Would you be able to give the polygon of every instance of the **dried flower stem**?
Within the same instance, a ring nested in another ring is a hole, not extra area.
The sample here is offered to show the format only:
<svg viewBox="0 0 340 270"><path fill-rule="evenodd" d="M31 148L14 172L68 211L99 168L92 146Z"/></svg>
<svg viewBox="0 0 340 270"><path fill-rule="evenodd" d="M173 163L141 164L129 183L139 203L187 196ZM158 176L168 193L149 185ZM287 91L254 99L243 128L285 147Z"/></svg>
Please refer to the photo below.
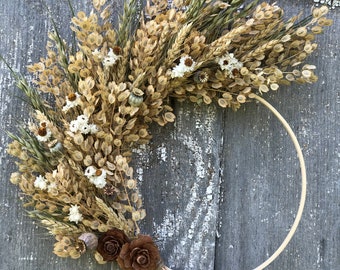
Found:
<svg viewBox="0 0 340 270"><path fill-rule="evenodd" d="M114 226L119 229L125 231L129 231L129 227L126 222L126 220L122 220L113 210L113 209L108 206L107 205L103 200L97 197L96 198L96 202L100 209L107 215L108 219L109 222L113 222Z"/></svg>
<svg viewBox="0 0 340 270"><path fill-rule="evenodd" d="M27 101L32 108L33 110L37 110L40 111L46 115L50 121L54 121L54 115L43 100L41 96L37 90L29 85L26 79L22 76L13 70L11 66L8 63L3 57L0 53L0 60L4 62L6 66L7 66L16 82L17 87L26 95L27 99Z"/></svg>
<svg viewBox="0 0 340 270"><path fill-rule="evenodd" d="M127 191L126 185L123 185L126 196L127 194L127 199L129 207L132 209L134 209L134 207L132 205L131 201L129 197L129 195ZM133 221L135 226L135 230L137 235L140 233L140 229L137 222L134 219ZM121 179L125 179L124 178L121 172L120 171L120 175Z"/></svg>
<svg viewBox="0 0 340 270"><path fill-rule="evenodd" d="M138 15L138 4L140 5L139 1L137 0L132 0L128 1L124 1L124 12L122 17L120 21L118 32L118 38L117 42L118 46L123 47L121 48L125 47L127 41L131 39L132 37L135 21L136 20L138 21L139 16Z"/></svg>
<svg viewBox="0 0 340 270"><path fill-rule="evenodd" d="M180 54L184 41L188 35L192 28L192 23L188 23L190 24L185 24L180 30L175 38L173 44L171 41L170 44L168 46L172 45L170 46L172 47L167 50L167 56L165 64L166 66L169 65L177 59L180 55Z"/></svg>

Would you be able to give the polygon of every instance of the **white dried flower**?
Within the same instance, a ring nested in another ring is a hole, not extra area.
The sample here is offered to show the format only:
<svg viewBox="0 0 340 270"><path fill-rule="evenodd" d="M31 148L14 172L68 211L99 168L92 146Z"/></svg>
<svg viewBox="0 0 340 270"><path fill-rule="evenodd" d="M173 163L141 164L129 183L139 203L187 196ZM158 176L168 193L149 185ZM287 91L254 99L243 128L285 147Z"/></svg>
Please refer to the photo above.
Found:
<svg viewBox="0 0 340 270"><path fill-rule="evenodd" d="M87 116L83 115L79 115L76 120L72 120L70 123L70 131L74 133L78 132L79 131L83 134L89 134L89 133L93 134L99 131L96 125L94 124L88 124L88 122L89 118Z"/></svg>
<svg viewBox="0 0 340 270"><path fill-rule="evenodd" d="M98 128L95 124L91 124L89 125L90 131L91 132L89 133L94 134L98 132Z"/></svg>
<svg viewBox="0 0 340 270"><path fill-rule="evenodd" d="M76 133L78 130L78 124L77 120L74 120L70 122L70 131L74 133Z"/></svg>
<svg viewBox="0 0 340 270"><path fill-rule="evenodd" d="M89 125L87 124L81 124L83 125L79 126L79 129L82 134L89 134L91 130Z"/></svg>
<svg viewBox="0 0 340 270"><path fill-rule="evenodd" d="M91 166L87 167L84 174L89 178L94 176L96 171L96 168L94 166Z"/></svg>
<svg viewBox="0 0 340 270"><path fill-rule="evenodd" d="M69 210L69 221L74 222L78 224L79 221L82 221L83 218L82 215L79 211L79 206L75 205L71 205L71 206Z"/></svg>
<svg viewBox="0 0 340 270"><path fill-rule="evenodd" d="M38 141L43 142L47 142L50 138L52 134L50 130L48 129L46 129L46 135L44 136L39 135L39 134L36 136L38 140Z"/></svg>
<svg viewBox="0 0 340 270"><path fill-rule="evenodd" d="M80 105L80 100L81 102L80 95L77 93L70 93L66 98L66 104L62 109L65 113L70 109L79 105Z"/></svg>
<svg viewBox="0 0 340 270"><path fill-rule="evenodd" d="M41 189L42 190L46 190L47 188L47 182L46 178L40 175L38 176L37 176L34 182L34 186L37 188Z"/></svg>
<svg viewBox="0 0 340 270"><path fill-rule="evenodd" d="M89 119L86 115L82 114L84 115L80 115L77 117L77 121L81 124L88 123Z"/></svg>
<svg viewBox="0 0 340 270"><path fill-rule="evenodd" d="M326 4L329 5L333 10L336 7L340 7L340 1L338 0L314 0L314 3L317 3L316 6L319 6L319 4L323 4L322 5Z"/></svg>
<svg viewBox="0 0 340 270"><path fill-rule="evenodd" d="M171 75L172 78L181 77L183 77L186 72L193 72L196 64L190 56L183 56L182 58L181 56L180 62L178 65L173 68Z"/></svg>
<svg viewBox="0 0 340 270"><path fill-rule="evenodd" d="M94 184L97 188L104 188L106 185L107 184L105 178L106 180L106 175L102 177L94 177L90 179L90 182Z"/></svg>
<svg viewBox="0 0 340 270"><path fill-rule="evenodd" d="M37 137L38 141L42 142L46 142L51 138L52 134L51 130L48 128L46 122L41 122L40 125L39 129L38 129L36 137Z"/></svg>
<svg viewBox="0 0 340 270"><path fill-rule="evenodd" d="M110 48L106 58L105 56L104 60L103 58L103 63L104 67L108 67L107 68L112 66L116 63L120 56L115 54L112 49L113 48Z"/></svg>
<svg viewBox="0 0 340 270"><path fill-rule="evenodd" d="M79 126L79 129L82 134L90 134L88 133L94 134L99 131L98 130L98 129L96 125L94 124L81 124L83 125Z"/></svg>
<svg viewBox="0 0 340 270"><path fill-rule="evenodd" d="M96 169L96 168L92 166L88 166L90 167L87 167L84 174L89 179L90 183L94 184L97 188L104 188L106 184L106 170L102 169Z"/></svg>
<svg viewBox="0 0 340 270"><path fill-rule="evenodd" d="M233 53L228 53L223 56L219 58L217 58L217 62L220 66L221 70L225 70L230 78L234 78L234 75L235 71L239 71L243 66L243 63L239 61L239 60L235 58Z"/></svg>

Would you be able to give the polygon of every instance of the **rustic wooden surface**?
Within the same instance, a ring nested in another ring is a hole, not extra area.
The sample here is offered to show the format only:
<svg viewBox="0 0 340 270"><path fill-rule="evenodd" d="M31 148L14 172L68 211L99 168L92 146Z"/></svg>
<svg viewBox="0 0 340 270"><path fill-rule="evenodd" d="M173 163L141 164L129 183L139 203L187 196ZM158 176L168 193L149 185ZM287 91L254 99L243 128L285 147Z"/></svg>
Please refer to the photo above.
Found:
<svg viewBox="0 0 340 270"><path fill-rule="evenodd" d="M236 113L213 106L196 106L192 104L175 102L177 122L164 128L154 127L152 131L154 138L151 144L135 152L136 173L140 181L148 216L142 225L143 232L151 234L155 237L166 262L172 269L183 270L249 270L263 262L281 243L293 222L298 205L300 189L300 178L298 162L294 149L284 130L275 118L261 105L254 103L246 104ZM320 45L318 51L309 61L317 66L319 81L312 85L293 86L265 96L288 120L302 145L308 171L308 196L303 219L292 241L280 257L267 269L298 270L340 270L340 209L339 128L340 94L339 90L340 40L340 9L331 11L330 16L334 21L334 25L318 38ZM27 119L27 109L25 104L17 98L20 94L13 84L13 80L4 64L0 63L1 160L0 235L0 270L19 270L110 269L110 266L96 266L90 256L78 260L62 259L52 254L53 239L27 217L20 203L20 194L16 186L9 183L9 175L15 168L13 162L6 154L5 148L9 140L4 130L14 131L19 119ZM45 53L46 32L52 28L43 0L0 0L0 52L15 69L26 74L25 66L37 60ZM70 38L69 26L70 14L66 1L46 0L65 38ZM310 11L313 0L295 1L282 0L277 3L286 8L288 14L294 14L299 10ZM90 9L88 0L74 1L75 10ZM116 4L118 12L122 4Z"/></svg>

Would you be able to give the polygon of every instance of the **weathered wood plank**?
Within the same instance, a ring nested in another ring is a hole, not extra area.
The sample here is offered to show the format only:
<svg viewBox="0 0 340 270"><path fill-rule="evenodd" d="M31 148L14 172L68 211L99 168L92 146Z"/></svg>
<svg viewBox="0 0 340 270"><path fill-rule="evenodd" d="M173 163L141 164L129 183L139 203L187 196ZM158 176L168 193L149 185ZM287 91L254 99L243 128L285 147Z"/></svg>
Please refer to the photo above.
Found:
<svg viewBox="0 0 340 270"><path fill-rule="evenodd" d="M273 116L262 105L250 104L236 114L225 112L226 126L224 130L225 143L223 149L224 154L222 163L223 179L220 212L220 236L217 240L216 261L215 269L251 269L261 263L278 248L291 226L296 213L300 194L300 171L295 151L283 128ZM335 23L324 35L318 36L319 50L308 62L316 65L320 79L317 84L287 87L266 97L286 118L296 132L303 149L307 165L308 189L308 196L303 219L292 241L283 253L268 269L340 269L340 256L339 243L340 239L339 200L339 130L339 89L334 82L339 76L339 42L340 24L339 9L330 13ZM288 1L278 1L279 5L285 7L289 14L294 14L298 9L308 13L310 9L310 1L298 1L293 4Z"/></svg>
<svg viewBox="0 0 340 270"><path fill-rule="evenodd" d="M219 158L221 154L220 137L222 133L221 124L221 114L217 114L216 107L195 106L188 103L176 104L177 118L175 125L164 128L157 128L153 129L154 138L151 147L151 151L144 151L142 155L147 158L145 164L146 169L143 175L143 181L142 193L147 194L144 199L148 215L144 228L151 226L150 233L155 232L169 266L174 269L214 269L214 263L216 224L218 215L219 185ZM143 168L140 163L139 168Z"/></svg>
<svg viewBox="0 0 340 270"><path fill-rule="evenodd" d="M177 122L164 128L153 126L152 133L154 138L151 144L142 149L136 150L134 163L138 177L142 180L142 191L148 215L142 226L143 232L152 234L156 238L166 262L174 269L189 270L193 269L242 270L251 269L265 260L280 244L291 225L297 208L300 186L299 169L294 150L282 127L270 113L260 105L254 103L246 105L236 113L224 111L216 106L199 107L189 103L175 103ZM308 198L302 223L288 248L268 269L309 269L334 270L339 269L340 261L339 241L340 237L339 203L340 199L339 164L339 91L336 84L339 75L339 40L340 26L339 9L330 12L335 24L323 35L318 37L320 45L319 52L309 61L318 65L319 83L283 89L266 97L287 119L295 130L303 148L308 169ZM0 270L73 269L110 269L109 266L96 266L90 256L78 260L62 259L52 255L53 241L44 229L37 227L24 213L17 188L7 181L15 167L4 151L8 141L5 130L14 131L18 119L27 119L26 105L14 97L19 95L5 66L0 63L0 110L2 122L0 151L2 187L0 201L1 227ZM52 29L42 1L0 0L0 51L16 69L24 73L26 65L39 59L44 53L47 29ZM47 1L65 38L71 38L68 29L70 14L65 1ZM293 3L284 0L277 2L286 8L291 15L301 8L309 12L313 0L305 0ZM74 1L76 10L83 9L89 10L89 1Z"/></svg>

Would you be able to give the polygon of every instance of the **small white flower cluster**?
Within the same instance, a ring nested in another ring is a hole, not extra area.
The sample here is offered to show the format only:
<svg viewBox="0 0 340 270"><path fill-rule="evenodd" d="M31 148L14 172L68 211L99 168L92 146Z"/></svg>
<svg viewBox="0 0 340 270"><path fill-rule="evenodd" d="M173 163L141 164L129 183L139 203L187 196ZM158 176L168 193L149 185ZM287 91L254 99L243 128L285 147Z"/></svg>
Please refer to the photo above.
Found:
<svg viewBox="0 0 340 270"><path fill-rule="evenodd" d="M319 4L326 4L330 6L331 6L332 10L333 9L336 7L340 7L340 0L314 0L314 3L317 3L316 6L319 6Z"/></svg>
<svg viewBox="0 0 340 270"><path fill-rule="evenodd" d="M40 176L37 176L34 182L34 186L37 188L41 189L42 190L46 190L47 188L48 181L47 180L44 176L38 175Z"/></svg>
<svg viewBox="0 0 340 270"><path fill-rule="evenodd" d="M40 175L38 176L37 176L34 182L34 187L35 187L42 190L48 190L48 192L51 192L52 190L57 188L57 185L54 183L52 183L48 184L48 181L44 176Z"/></svg>
<svg viewBox="0 0 340 270"><path fill-rule="evenodd" d="M90 167L87 167L84 174L88 178L90 182L96 186L98 188L104 188L106 184L106 170L102 169L96 169L96 168L92 166L88 166Z"/></svg>
<svg viewBox="0 0 340 270"><path fill-rule="evenodd" d="M236 70L238 71L239 70L243 67L243 63L239 61L235 58L233 53L227 53L227 54L217 59L218 64L219 64L221 69L227 71L228 75L230 78L234 78L234 76L233 71Z"/></svg>
<svg viewBox="0 0 340 270"><path fill-rule="evenodd" d="M70 209L69 210L69 221L74 222L78 224L79 221L82 221L83 218L81 213L79 211L79 206L75 205L71 205Z"/></svg>
<svg viewBox="0 0 340 270"><path fill-rule="evenodd" d="M83 115L79 115L76 120L71 121L70 126L70 131L74 133L75 133L79 131L83 134L89 134L89 133L93 134L99 131L96 125L94 124L90 124L88 123L89 119L87 116Z"/></svg>
<svg viewBox="0 0 340 270"><path fill-rule="evenodd" d="M79 105L80 105L80 95L78 93L74 93L74 96L73 96L71 101L69 95L66 100L66 104L62 109L62 111L66 113L68 110Z"/></svg>
<svg viewBox="0 0 340 270"><path fill-rule="evenodd" d="M193 72L196 64L190 56L183 56L182 58L181 56L180 62L178 65L173 68L171 75L172 78L183 77L186 72Z"/></svg>
<svg viewBox="0 0 340 270"><path fill-rule="evenodd" d="M119 58L120 56L115 54L112 49L113 48L110 48L106 58L105 56L104 60L103 58L103 63L104 67L108 67L106 68L113 66Z"/></svg>

